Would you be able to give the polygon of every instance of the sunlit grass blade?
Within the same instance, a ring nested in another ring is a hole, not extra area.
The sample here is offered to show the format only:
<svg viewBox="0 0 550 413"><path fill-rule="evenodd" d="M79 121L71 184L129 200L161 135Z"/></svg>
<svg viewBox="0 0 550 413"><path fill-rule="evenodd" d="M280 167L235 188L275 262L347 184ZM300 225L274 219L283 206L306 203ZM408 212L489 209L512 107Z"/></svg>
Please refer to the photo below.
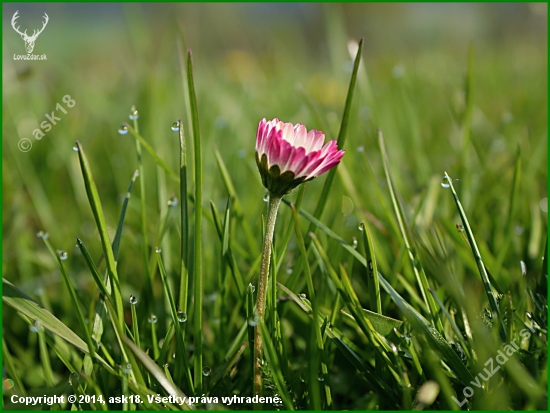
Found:
<svg viewBox="0 0 550 413"><path fill-rule="evenodd" d="M85 262L89 269L93 277L95 282L99 289L102 295L109 297L110 292L109 292L107 287L103 281L94 262L89 253L85 245L81 239L77 237L76 239L78 248L81 252Z"/></svg>
<svg viewBox="0 0 550 413"><path fill-rule="evenodd" d="M38 321L39 325L60 337L77 348L85 354L89 354L88 346L81 338L52 314L37 303L30 297L9 282L3 278L2 291L2 300L11 307L33 320ZM110 366L100 357L96 354L96 359L103 364L104 367L111 371Z"/></svg>
<svg viewBox="0 0 550 413"><path fill-rule="evenodd" d="M176 386L169 380L156 363L130 340L126 336L121 336L124 343L133 353L136 357L155 378L166 391L171 396L175 398L187 398L187 396ZM180 407L186 410L195 410L195 406L185 403Z"/></svg>
<svg viewBox="0 0 550 413"><path fill-rule="evenodd" d="M390 317L384 316L366 309L363 309L363 313L366 318L368 318L374 329L377 333L383 336L387 336L392 332L394 328L400 328L403 323L403 321L395 319ZM352 320L354 320L354 323L357 327L357 322L352 314L347 311L343 309L339 311L344 315L348 317Z"/></svg>
<svg viewBox="0 0 550 413"><path fill-rule="evenodd" d="M429 287L428 280L420 262L413 249L410 239L409 229L405 220L405 215L400 201L399 196L391 170L385 146L385 142L381 130L378 133L381 156L387 183L395 215L403 242L410 262L411 268L414 274L423 299L429 312L432 321L441 334L444 330L438 314L438 308L432 296L428 294Z"/></svg>
<svg viewBox="0 0 550 413"><path fill-rule="evenodd" d="M194 225L194 254L193 265L194 271L193 278L194 286L194 347L195 351L194 358L194 386L197 394L202 394L202 324L203 320L202 311L203 287L202 270L202 149L196 95L193 74L193 66L191 49L188 52L187 68L189 97L193 128L194 156L194 164L195 168L194 179L195 186Z"/></svg>
<svg viewBox="0 0 550 413"><path fill-rule="evenodd" d="M500 315L499 307L498 306L495 295L492 289L493 288L490 281L480 253L476 243L470 226L462 205L453 185L452 180L445 171L444 178L444 183L449 186L456 204L460 216L462 221L464 230L468 239L469 244L475 259L491 309L495 313L499 319L502 327L504 329Z"/></svg>
<svg viewBox="0 0 550 413"><path fill-rule="evenodd" d="M97 189L88 161L81 144L77 140L76 145L78 150L78 154L85 185L86 191L99 233L106 262L112 289L112 293L119 321L122 323L124 319L123 307L117 270L112 247L110 242L102 207Z"/></svg>
<svg viewBox="0 0 550 413"><path fill-rule="evenodd" d="M150 144L131 126L125 122L123 124L134 137L139 140L142 146L151 156L155 161L159 167L160 167L172 178L177 181L179 181L179 177L158 154Z"/></svg>
<svg viewBox="0 0 550 413"><path fill-rule="evenodd" d="M337 141L338 148L343 149L345 143L349 121L351 113L351 109L355 87L361 56L364 40L362 38L359 43L349 86L343 114ZM324 184L321 195L314 213L313 216L319 219L322 215L326 205L330 191L338 167L335 167L330 170ZM308 232L313 231L315 227L311 224Z"/></svg>

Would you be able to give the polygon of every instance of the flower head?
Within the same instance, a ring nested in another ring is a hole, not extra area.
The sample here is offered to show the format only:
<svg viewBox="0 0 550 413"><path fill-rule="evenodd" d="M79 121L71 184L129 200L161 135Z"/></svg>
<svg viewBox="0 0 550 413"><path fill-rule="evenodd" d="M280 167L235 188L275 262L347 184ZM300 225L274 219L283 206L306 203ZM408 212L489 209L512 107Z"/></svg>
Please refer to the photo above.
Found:
<svg viewBox="0 0 550 413"><path fill-rule="evenodd" d="M338 150L336 141L332 140L323 146L325 137L321 131L315 130L307 131L306 127L299 123L295 125L274 119L267 122L265 118L258 125L255 153L257 165L261 175L263 184L273 195L280 196L285 195L301 183L314 179L337 165L344 154L344 150Z"/></svg>

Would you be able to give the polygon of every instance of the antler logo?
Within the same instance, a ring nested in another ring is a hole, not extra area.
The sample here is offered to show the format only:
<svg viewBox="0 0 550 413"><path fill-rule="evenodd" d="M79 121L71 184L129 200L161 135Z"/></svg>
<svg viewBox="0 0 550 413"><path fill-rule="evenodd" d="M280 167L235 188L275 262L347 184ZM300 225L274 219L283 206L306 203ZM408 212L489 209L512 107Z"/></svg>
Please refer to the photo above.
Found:
<svg viewBox="0 0 550 413"><path fill-rule="evenodd" d="M12 18L11 24L13 28L17 33L21 35L21 36L25 42L26 49L29 54L33 51L36 39L46 26L49 20L48 14L44 13L45 20L41 29L39 30L34 30L32 36L27 36L26 29L23 33L19 30L19 26L16 27L16 21L18 17L18 11L16 11Z"/></svg>

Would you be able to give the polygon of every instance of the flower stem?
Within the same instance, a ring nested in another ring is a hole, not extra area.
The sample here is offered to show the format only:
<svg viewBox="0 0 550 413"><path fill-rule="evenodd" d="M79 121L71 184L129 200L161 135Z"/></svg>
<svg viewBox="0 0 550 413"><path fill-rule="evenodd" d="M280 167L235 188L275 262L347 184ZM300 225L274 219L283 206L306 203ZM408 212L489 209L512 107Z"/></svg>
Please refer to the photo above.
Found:
<svg viewBox="0 0 550 413"><path fill-rule="evenodd" d="M257 298L256 313L258 319L258 323L255 327L254 332L254 372L253 383L254 395L261 395L262 385L262 381L260 367L260 362L262 355L262 342L259 329L259 324L263 322L266 303L266 292L268 284L268 277L271 253L271 248L278 209L281 201L282 196L277 196L270 194L269 199L263 247Z"/></svg>

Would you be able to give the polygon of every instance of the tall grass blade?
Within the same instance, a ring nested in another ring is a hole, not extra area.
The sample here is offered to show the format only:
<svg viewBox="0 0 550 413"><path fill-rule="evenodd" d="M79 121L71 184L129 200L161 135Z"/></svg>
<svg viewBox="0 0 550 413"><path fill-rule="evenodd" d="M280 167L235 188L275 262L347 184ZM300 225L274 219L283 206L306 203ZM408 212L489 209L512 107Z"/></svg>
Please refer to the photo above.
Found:
<svg viewBox="0 0 550 413"><path fill-rule="evenodd" d="M346 100L339 133L338 135L337 144L339 149L343 149L345 142L351 113L351 109L357 76L360 62L364 39L361 39L359 43L357 52L354 63L353 71L351 77ZM320 219L324 211L331 187L337 170L337 166L330 170L324 184L321 195L314 213L313 216ZM313 231L315 227L311 224L308 232Z"/></svg>
<svg viewBox="0 0 550 413"><path fill-rule="evenodd" d="M363 222L359 225L361 225L363 237L363 242L368 266L367 269L367 282L369 291L370 303L372 310L379 314L382 314L381 300L380 295L380 290L378 278L378 269L374 252L374 247L368 226Z"/></svg>
<svg viewBox="0 0 550 413"><path fill-rule="evenodd" d="M86 191L95 220L99 232L108 272L111 284L113 297L118 318L122 324L124 317L123 306L118 275L116 267L116 261L114 257L113 250L110 242L102 207L97 189L88 161L81 144L77 140L76 145L78 150L78 154L85 185Z"/></svg>
<svg viewBox="0 0 550 413"><path fill-rule="evenodd" d="M184 133L184 129L182 121L178 119L179 131L180 153L180 269L179 292L179 307L186 315L188 310L187 306L189 300L188 291L189 278L188 269L189 252L188 207L187 184L187 158L186 139ZM185 327L182 328L184 335Z"/></svg>
<svg viewBox="0 0 550 413"><path fill-rule="evenodd" d="M190 107L191 110L193 127L194 157L195 172L194 174L195 190L194 221L194 281L194 347L195 351L194 358L194 384L197 394L202 395L202 322L203 318L202 313L203 284L202 273L202 149L196 96L194 83L192 58L191 49L188 53L187 69Z"/></svg>

